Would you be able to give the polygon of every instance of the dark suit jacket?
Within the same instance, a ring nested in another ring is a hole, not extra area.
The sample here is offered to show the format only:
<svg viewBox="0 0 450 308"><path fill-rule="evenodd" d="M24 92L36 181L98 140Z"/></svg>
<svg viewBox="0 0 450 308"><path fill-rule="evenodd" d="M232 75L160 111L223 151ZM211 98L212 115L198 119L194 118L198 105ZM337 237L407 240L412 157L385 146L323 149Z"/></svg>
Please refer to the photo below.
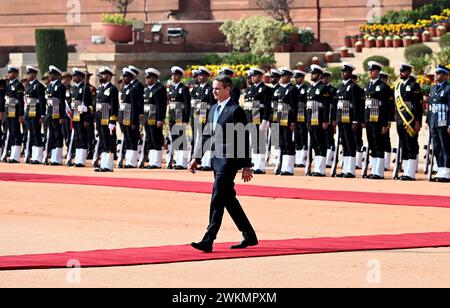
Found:
<svg viewBox="0 0 450 308"><path fill-rule="evenodd" d="M211 149L212 153L212 164L213 170L217 173L223 173L234 172L243 168L251 167L249 132L242 130L247 124L247 119L244 110L236 103L231 99L223 109L217 122L216 128L213 132L213 124L214 116L218 103L211 108L208 119L208 124L203 133L203 137L202 148L197 148L195 152L195 156L197 163L201 163L201 158L203 154L203 149ZM242 127L232 132L234 136L227 135L227 124L242 124Z"/></svg>

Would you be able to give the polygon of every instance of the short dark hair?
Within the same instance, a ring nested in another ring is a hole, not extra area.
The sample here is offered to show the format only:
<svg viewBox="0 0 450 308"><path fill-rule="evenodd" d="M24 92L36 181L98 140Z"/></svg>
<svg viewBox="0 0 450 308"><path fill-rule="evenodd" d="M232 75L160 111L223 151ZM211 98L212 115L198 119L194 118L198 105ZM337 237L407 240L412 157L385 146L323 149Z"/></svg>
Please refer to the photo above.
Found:
<svg viewBox="0 0 450 308"><path fill-rule="evenodd" d="M224 75L220 75L216 77L215 80L216 81L223 83L224 88L231 88L233 86L233 82L231 78L228 76Z"/></svg>

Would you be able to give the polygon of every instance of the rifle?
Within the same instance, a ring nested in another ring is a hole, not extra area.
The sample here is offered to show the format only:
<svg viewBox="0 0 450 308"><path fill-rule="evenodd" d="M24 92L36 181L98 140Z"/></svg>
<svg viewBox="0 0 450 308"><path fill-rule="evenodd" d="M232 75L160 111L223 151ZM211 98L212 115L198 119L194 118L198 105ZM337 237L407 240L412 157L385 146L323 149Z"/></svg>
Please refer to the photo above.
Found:
<svg viewBox="0 0 450 308"><path fill-rule="evenodd" d="M44 152L43 154L44 158L44 165L48 165L49 148L50 138L50 128L51 122L50 122L47 127L46 140L46 141Z"/></svg>
<svg viewBox="0 0 450 308"><path fill-rule="evenodd" d="M98 168L99 167L98 163L99 153L100 141L100 137L98 134L95 138L96 140L94 152L93 157L93 164L92 164L94 168Z"/></svg>
<svg viewBox="0 0 450 308"><path fill-rule="evenodd" d="M75 131L73 127L72 129L71 136L68 150L67 157L67 166L71 166L73 165L72 160L73 160L72 153L74 137Z"/></svg>
<svg viewBox="0 0 450 308"><path fill-rule="evenodd" d="M2 152L1 160L2 162L6 162L6 159L8 151L10 135L10 133L9 129L7 129L7 133L6 138L4 145L3 154Z"/></svg>
<svg viewBox="0 0 450 308"><path fill-rule="evenodd" d="M143 136L141 148L140 156L138 164L139 168L143 169L145 164L147 151L146 150L146 140L147 138L145 124L144 127L143 132L144 130Z"/></svg>
<svg viewBox="0 0 450 308"><path fill-rule="evenodd" d="M435 156L433 143L431 139L428 149L429 155L429 161L426 162L428 166L429 163L428 171L427 175L428 181L433 181L433 177L434 161L434 156ZM431 128L430 130L430 140L431 138Z"/></svg>
<svg viewBox="0 0 450 308"><path fill-rule="evenodd" d="M30 130L28 130L27 135L27 141L26 146L24 159L25 163L29 163L30 161L30 143L31 135Z"/></svg>
<svg viewBox="0 0 450 308"><path fill-rule="evenodd" d="M365 151L364 158L364 162L362 176L363 178L367 178L368 176L368 172L370 157L370 147L368 146L364 148L366 149L365 150L363 149Z"/></svg>
<svg viewBox="0 0 450 308"><path fill-rule="evenodd" d="M123 152L124 146L126 139L125 141L125 136L124 131L121 130L121 139L119 148L118 159L118 168L123 168Z"/></svg>
<svg viewBox="0 0 450 308"><path fill-rule="evenodd" d="M425 148L426 152L425 159L424 174L427 175L428 175L428 172L430 172L429 166L430 164L430 156L432 155L432 151L431 147L432 143L432 137L430 132L429 135L427 146L426 144ZM431 171L432 173L432 170Z"/></svg>
<svg viewBox="0 0 450 308"><path fill-rule="evenodd" d="M311 135L309 131L308 134L308 152L306 164L306 176L312 176L312 152L311 139Z"/></svg>
<svg viewBox="0 0 450 308"><path fill-rule="evenodd" d="M167 138L167 148L166 163L166 167L167 169L171 169L172 168L173 158L173 152L174 152L173 148L173 144L171 136L169 130L169 134Z"/></svg>
<svg viewBox="0 0 450 308"><path fill-rule="evenodd" d="M340 146L340 136L341 130L338 126L337 129L335 145L335 154L333 163L332 168L332 177L336 177L337 171L337 167L339 162Z"/></svg>
<svg viewBox="0 0 450 308"><path fill-rule="evenodd" d="M395 164L394 169L393 176L394 180L398 180L399 178L399 173L401 168L402 162L402 154L401 143L399 139L398 147L397 147Z"/></svg>

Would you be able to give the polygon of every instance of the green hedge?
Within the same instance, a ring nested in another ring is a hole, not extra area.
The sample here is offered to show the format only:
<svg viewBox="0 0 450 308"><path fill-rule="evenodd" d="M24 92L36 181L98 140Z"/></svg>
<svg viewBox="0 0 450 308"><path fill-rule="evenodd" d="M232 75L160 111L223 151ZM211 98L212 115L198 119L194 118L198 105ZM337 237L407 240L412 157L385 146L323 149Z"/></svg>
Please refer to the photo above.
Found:
<svg viewBox="0 0 450 308"><path fill-rule="evenodd" d="M42 73L47 72L50 65L54 65L63 71L67 71L68 57L68 48L64 29L36 29L35 33L36 45L36 50L39 68Z"/></svg>
<svg viewBox="0 0 450 308"><path fill-rule="evenodd" d="M415 44L406 48L404 52L404 55L407 60L410 61L415 58L422 57L433 54L433 52L431 48L423 44Z"/></svg>
<svg viewBox="0 0 450 308"><path fill-rule="evenodd" d="M392 24L407 23L414 24L420 19L429 19L433 15L439 15L445 9L450 7L450 0L434 0L432 4L427 4L417 9L413 10L390 11L381 17L380 24Z"/></svg>
<svg viewBox="0 0 450 308"><path fill-rule="evenodd" d="M450 33L446 33L446 34L440 37L439 42L440 47L443 48L450 47Z"/></svg>
<svg viewBox="0 0 450 308"><path fill-rule="evenodd" d="M363 63L363 67L366 72L368 71L368 62L373 61L374 61L378 62L384 66L389 66L390 64L390 63L389 59L383 56L380 56L376 55L374 56L368 57Z"/></svg>

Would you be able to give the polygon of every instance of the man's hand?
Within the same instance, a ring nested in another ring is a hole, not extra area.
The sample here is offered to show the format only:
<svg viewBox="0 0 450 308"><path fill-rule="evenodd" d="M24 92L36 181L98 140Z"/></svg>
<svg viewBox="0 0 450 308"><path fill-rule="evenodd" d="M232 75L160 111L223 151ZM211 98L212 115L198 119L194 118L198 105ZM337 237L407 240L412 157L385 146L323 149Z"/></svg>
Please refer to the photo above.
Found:
<svg viewBox="0 0 450 308"><path fill-rule="evenodd" d="M244 168L242 171L242 180L247 183L248 182L250 182L252 180L253 176L252 172L250 168Z"/></svg>
<svg viewBox="0 0 450 308"><path fill-rule="evenodd" d="M163 121L157 121L157 128L162 128L164 126L165 122Z"/></svg>
<svg viewBox="0 0 450 308"><path fill-rule="evenodd" d="M448 135L450 135L450 126L447 130Z"/></svg>
<svg viewBox="0 0 450 308"><path fill-rule="evenodd" d="M415 127L414 128L417 133L419 133L421 129L421 127L420 122L415 121L417 122L415 122Z"/></svg>
<svg viewBox="0 0 450 308"><path fill-rule="evenodd" d="M367 128L367 125L364 123L362 123L361 126L363 128Z"/></svg>
<svg viewBox="0 0 450 308"><path fill-rule="evenodd" d="M42 116L39 120L39 124L42 125L44 124L45 118L43 117Z"/></svg>
<svg viewBox="0 0 450 308"><path fill-rule="evenodd" d="M382 127L382 135L384 135L388 133L389 132L389 128L387 125L386 127Z"/></svg>
<svg viewBox="0 0 450 308"><path fill-rule="evenodd" d="M59 118L59 122L62 126L65 122L65 119L61 118L60 120Z"/></svg>
<svg viewBox="0 0 450 308"><path fill-rule="evenodd" d="M20 123L24 123L25 122L24 117L25 116L19 116L19 121Z"/></svg>
<svg viewBox="0 0 450 308"><path fill-rule="evenodd" d="M0 112L0 121L3 121L3 117L4 113L2 112Z"/></svg>
<svg viewBox="0 0 450 308"><path fill-rule="evenodd" d="M195 159L193 159L188 165L187 167L188 171L192 173L193 174L195 174L196 173L197 163Z"/></svg>
<svg viewBox="0 0 450 308"><path fill-rule="evenodd" d="M89 122L83 122L84 128L87 128L89 126Z"/></svg>
<svg viewBox="0 0 450 308"><path fill-rule="evenodd" d="M293 131L296 129L296 124L295 123L291 123L290 126L290 130Z"/></svg>
<svg viewBox="0 0 450 308"><path fill-rule="evenodd" d="M353 122L352 127L353 132L356 132L358 128L358 123L354 123Z"/></svg>
<svg viewBox="0 0 450 308"><path fill-rule="evenodd" d="M327 130L329 126L329 123L328 122L324 122L322 125L323 130Z"/></svg>

